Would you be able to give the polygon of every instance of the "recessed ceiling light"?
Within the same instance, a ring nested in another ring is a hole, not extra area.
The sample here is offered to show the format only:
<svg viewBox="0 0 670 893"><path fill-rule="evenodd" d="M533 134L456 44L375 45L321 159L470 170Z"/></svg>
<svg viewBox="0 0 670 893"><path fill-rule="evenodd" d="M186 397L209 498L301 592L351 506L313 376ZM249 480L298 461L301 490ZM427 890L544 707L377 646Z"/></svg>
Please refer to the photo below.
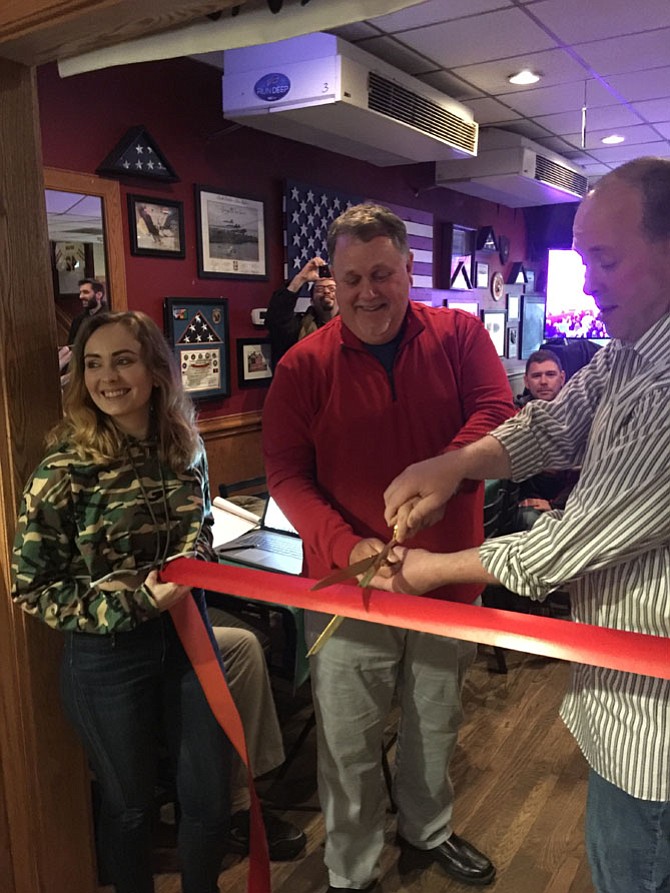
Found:
<svg viewBox="0 0 670 893"><path fill-rule="evenodd" d="M616 134L612 134L601 139L602 144L611 145L619 144L625 141L625 137Z"/></svg>
<svg viewBox="0 0 670 893"><path fill-rule="evenodd" d="M540 80L540 75L528 70L522 70L516 74L508 77L510 83L517 85L527 85L535 83Z"/></svg>

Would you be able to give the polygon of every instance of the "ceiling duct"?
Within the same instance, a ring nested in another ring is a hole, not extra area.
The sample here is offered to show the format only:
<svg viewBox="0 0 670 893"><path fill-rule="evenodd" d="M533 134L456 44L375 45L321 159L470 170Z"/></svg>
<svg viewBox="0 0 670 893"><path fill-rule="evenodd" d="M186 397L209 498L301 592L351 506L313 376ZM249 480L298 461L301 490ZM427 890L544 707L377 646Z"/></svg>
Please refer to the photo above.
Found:
<svg viewBox="0 0 670 893"><path fill-rule="evenodd" d="M436 183L454 190L496 202L514 208L574 202L582 198L588 190L588 181L583 168L518 134L497 128L487 128L480 131L479 152L476 158L438 162L436 166Z"/></svg>
<svg viewBox="0 0 670 893"><path fill-rule="evenodd" d="M223 109L225 117L255 128L361 159L381 166L473 156L477 151L478 127L470 111L449 97L339 38L326 33L315 33L267 45L228 50L224 54Z"/></svg>

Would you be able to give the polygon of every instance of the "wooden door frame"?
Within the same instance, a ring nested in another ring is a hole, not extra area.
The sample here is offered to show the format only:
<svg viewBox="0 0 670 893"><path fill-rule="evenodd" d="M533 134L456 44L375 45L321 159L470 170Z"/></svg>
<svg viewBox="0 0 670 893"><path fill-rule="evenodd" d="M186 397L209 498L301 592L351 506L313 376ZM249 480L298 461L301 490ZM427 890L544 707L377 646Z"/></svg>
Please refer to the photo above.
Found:
<svg viewBox="0 0 670 893"><path fill-rule="evenodd" d="M95 175L81 173L50 167L44 167L44 188L99 197L102 201L102 212L105 246L105 260L108 298L112 310L128 310L125 265L124 236L120 186L118 182L104 179Z"/></svg>

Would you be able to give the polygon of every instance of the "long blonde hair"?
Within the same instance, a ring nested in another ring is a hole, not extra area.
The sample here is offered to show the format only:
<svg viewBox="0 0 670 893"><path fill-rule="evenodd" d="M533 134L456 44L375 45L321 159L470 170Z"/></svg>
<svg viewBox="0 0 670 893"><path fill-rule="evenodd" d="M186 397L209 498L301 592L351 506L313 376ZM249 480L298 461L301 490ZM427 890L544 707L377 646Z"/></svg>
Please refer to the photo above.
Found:
<svg viewBox="0 0 670 893"><path fill-rule="evenodd" d="M105 325L121 323L140 344L142 361L153 376L154 384L151 401L152 433L156 435L161 460L176 472L192 467L202 455L202 443L197 430L194 407L189 397L184 393L174 359L161 331L151 318L142 312L129 311L125 312L100 312L92 316L82 326L75 340L70 365L70 378L63 398L64 418L47 436L47 445L52 447L67 441L81 457L102 461L120 456L124 449L124 436L109 417L95 406L85 385L84 368L85 347L91 335Z"/></svg>

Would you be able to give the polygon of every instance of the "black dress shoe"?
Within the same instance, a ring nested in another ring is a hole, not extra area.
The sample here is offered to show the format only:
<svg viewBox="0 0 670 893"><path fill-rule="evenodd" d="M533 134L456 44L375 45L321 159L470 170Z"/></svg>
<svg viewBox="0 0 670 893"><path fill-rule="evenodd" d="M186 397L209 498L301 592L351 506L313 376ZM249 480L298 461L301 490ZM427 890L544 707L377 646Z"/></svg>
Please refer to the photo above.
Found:
<svg viewBox="0 0 670 893"><path fill-rule="evenodd" d="M418 849L399 836L397 841L401 849L401 856L398 867L401 874L416 868L424 868L435 862L450 876L462 883L477 886L489 885L493 880L497 871L489 859L465 840L453 833L446 841L438 846L427 850Z"/></svg>
<svg viewBox="0 0 670 893"><path fill-rule="evenodd" d="M301 853L306 844L306 836L302 830L295 825L282 819L270 812L263 809L262 814L265 828L270 861L287 861L295 858ZM227 844L228 852L244 855L249 853L249 810L244 810L235 813L231 816Z"/></svg>

